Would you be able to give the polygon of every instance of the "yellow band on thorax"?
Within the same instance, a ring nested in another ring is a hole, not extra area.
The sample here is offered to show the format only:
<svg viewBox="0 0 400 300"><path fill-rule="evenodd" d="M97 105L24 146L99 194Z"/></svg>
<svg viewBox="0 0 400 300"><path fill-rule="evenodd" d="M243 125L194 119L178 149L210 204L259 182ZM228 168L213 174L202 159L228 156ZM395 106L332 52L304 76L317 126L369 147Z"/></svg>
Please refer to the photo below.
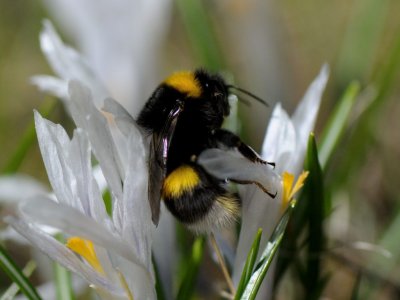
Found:
<svg viewBox="0 0 400 300"><path fill-rule="evenodd" d="M182 72L177 72L172 74L172 75L165 79L164 84L165 84L173 88L174 88L180 92L186 94L190 97L199 97L201 94L201 86L197 79L195 77L194 73L189 71L180 71Z"/></svg>
<svg viewBox="0 0 400 300"><path fill-rule="evenodd" d="M187 165L183 165L175 170L166 177L164 181L163 188L163 196L169 198L176 198L181 197L184 192L189 192L199 184L200 180L199 176L193 168Z"/></svg>

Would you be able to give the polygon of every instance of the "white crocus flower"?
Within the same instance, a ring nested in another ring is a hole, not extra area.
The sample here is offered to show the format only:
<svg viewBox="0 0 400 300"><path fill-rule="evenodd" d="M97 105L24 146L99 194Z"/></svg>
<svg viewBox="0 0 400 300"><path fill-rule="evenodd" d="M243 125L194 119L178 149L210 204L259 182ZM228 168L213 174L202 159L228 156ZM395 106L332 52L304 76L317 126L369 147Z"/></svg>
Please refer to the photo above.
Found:
<svg viewBox="0 0 400 300"><path fill-rule="evenodd" d="M131 113L139 110L153 88L157 83L157 74L162 52L162 46L171 18L172 0L120 0L116 1L100 0L43 0L48 8L50 13L77 46L79 50L87 60L95 74L99 77L110 94L122 104ZM65 79L80 79L75 77Z"/></svg>
<svg viewBox="0 0 400 300"><path fill-rule="evenodd" d="M282 176L287 172L294 175L295 177L299 176L302 170L309 135L313 130L320 105L322 96L324 90L328 79L329 69L327 65L324 65L316 79L311 84L292 117L290 118L279 102L275 107L267 130L262 149L262 158L276 163L276 167L275 171ZM263 236L260 247L264 247L267 241L279 219L285 207L287 199L283 194L278 192L276 199L271 199L258 189L252 188L247 189L243 198L248 200L243 202L242 221L242 225L236 252L236 256L234 265L233 278L236 283L238 282L249 250L258 228L263 228ZM272 287L273 272L269 272L258 295L259 299L270 298Z"/></svg>
<svg viewBox="0 0 400 300"><path fill-rule="evenodd" d="M127 112L115 101L108 99L105 106L108 113L102 114L95 106L89 90L76 80L69 84L70 106L71 115L79 128L74 131L73 139L70 139L63 128L42 118L39 113L35 113L35 121L40 148L51 185L57 201L44 196L35 196L22 204L18 216L6 218L8 222L32 243L52 258L87 280L103 299L155 299L155 281L151 259L152 232L155 228L151 221L151 213L147 200L147 178L146 153L141 134ZM99 187L93 175L91 156L92 151L101 167L113 200L112 218L107 214ZM41 224L59 229L67 235L67 245L62 244L39 228Z"/></svg>
<svg viewBox="0 0 400 300"><path fill-rule="evenodd" d="M89 87L96 102L96 105L99 109L102 104L103 99L110 95L92 68L84 57L72 47L65 45L50 22L46 20L43 23L43 29L40 34L40 43L42 51L56 75L57 76L43 75L37 75L31 78L32 82L45 92L52 94L66 101L69 101L68 92L68 81L72 79L79 80Z"/></svg>
<svg viewBox="0 0 400 300"><path fill-rule="evenodd" d="M33 83L37 85L41 90L57 96L63 100L67 110L70 111L69 99L67 89L69 79L77 79L90 88L93 96L95 106L99 109L102 107L104 98L113 94L108 92L93 69L92 65L77 51L68 45L64 44L52 25L49 21L45 21L43 30L40 35L40 42L42 50L57 76L38 75L32 78ZM174 266L176 266L177 257L176 252L172 249L176 248L175 239L176 241L174 223L169 213L165 213L161 215L160 222L155 234L155 242L159 245L169 245L172 253L169 254L169 259L165 261L165 252L162 247L154 247L154 256L158 265L158 269L167 299L172 299L172 291L169 287L172 283L172 277L174 273ZM141 98L137 95L131 95L130 102L132 103ZM126 112L126 116L122 118L133 120ZM117 147L114 151L124 151ZM139 103L144 102L145 98L137 102ZM139 80L139 78L135 78L130 81ZM114 60L111 56L109 60ZM108 54L112 56L113 52ZM107 39L106 35L103 39ZM140 80L145 80L141 77ZM121 163L117 162L118 166ZM133 114L136 115L138 111Z"/></svg>
<svg viewBox="0 0 400 300"><path fill-rule="evenodd" d="M233 280L236 285L241 277L244 264L255 236L259 228L263 228L263 235L260 246L262 250L265 245L287 204L287 203L300 188L307 175L306 173L301 173L309 135L314 127L322 96L328 77L328 66L324 66L318 76L311 85L291 118L282 108L280 102L275 106L264 141L261 156L266 161L275 162L276 168L272 170L269 166L251 163L246 159L234 152L213 149L207 150L201 154L199 161L210 173L219 178L231 178L243 181L257 181L272 194L276 192L276 197L273 199L256 186L239 186L242 202L242 224L238 242L233 270ZM270 298L273 274L270 270L258 295L259 299ZM292 187L293 179L299 175L299 181Z"/></svg>
<svg viewBox="0 0 400 300"><path fill-rule="evenodd" d="M20 202L29 197L35 194L44 195L48 193L47 189L43 184L31 177L27 175L16 174L14 175L4 175L0 176L0 203L4 214L10 213L12 211L18 206ZM0 241L8 240L12 240L22 244L26 244L26 239L22 237L18 234L13 229L7 226L0 230Z"/></svg>

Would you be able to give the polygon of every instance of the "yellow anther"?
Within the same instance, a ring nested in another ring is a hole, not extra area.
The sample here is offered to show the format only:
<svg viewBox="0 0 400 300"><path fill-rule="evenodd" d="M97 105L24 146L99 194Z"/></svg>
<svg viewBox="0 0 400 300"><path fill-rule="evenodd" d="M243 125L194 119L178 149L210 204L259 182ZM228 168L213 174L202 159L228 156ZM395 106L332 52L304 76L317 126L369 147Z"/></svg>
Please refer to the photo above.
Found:
<svg viewBox="0 0 400 300"><path fill-rule="evenodd" d="M123 274L119 271L117 271L117 272L121 285L125 291L128 298L128 300L134 300L133 294L130 289L128 284Z"/></svg>
<svg viewBox="0 0 400 300"><path fill-rule="evenodd" d="M291 192L291 197L289 198L293 198L293 197L303 186L307 177L308 177L309 173L308 171L302 171L302 172L299 176Z"/></svg>
<svg viewBox="0 0 400 300"><path fill-rule="evenodd" d="M78 254L83 258L98 272L104 275L104 271L102 266L98 259L97 255L94 248L94 244L90 240L86 240L79 237L72 237L67 240L66 246L73 251Z"/></svg>
<svg viewBox="0 0 400 300"><path fill-rule="evenodd" d="M299 176L297 180L293 186L294 180L294 175L287 172L284 172L282 175L283 188L282 205L282 209L286 208L287 204L291 201L296 193L302 188L307 177L309 173L308 171L303 171Z"/></svg>

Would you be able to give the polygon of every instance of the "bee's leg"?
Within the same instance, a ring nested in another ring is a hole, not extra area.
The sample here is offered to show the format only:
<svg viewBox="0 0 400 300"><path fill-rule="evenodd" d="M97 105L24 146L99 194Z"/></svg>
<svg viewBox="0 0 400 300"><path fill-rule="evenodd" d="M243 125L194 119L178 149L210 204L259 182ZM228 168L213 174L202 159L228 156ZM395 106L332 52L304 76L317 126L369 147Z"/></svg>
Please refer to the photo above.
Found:
<svg viewBox="0 0 400 300"><path fill-rule="evenodd" d="M264 193L268 194L271 198L275 199L276 195L277 197L277 192L273 193L272 193L268 190L260 183L256 181L246 180L242 180L230 179L230 181L231 181L238 184L254 184L258 186Z"/></svg>
<svg viewBox="0 0 400 300"><path fill-rule="evenodd" d="M238 136L231 132L227 130L223 129L219 129L215 131L214 136L218 142L222 143L224 145L229 148L237 148L240 153L245 157L251 161L270 165L274 167L275 167L275 163L273 162L268 162L259 157L259 155L249 146L243 142L241 140Z"/></svg>

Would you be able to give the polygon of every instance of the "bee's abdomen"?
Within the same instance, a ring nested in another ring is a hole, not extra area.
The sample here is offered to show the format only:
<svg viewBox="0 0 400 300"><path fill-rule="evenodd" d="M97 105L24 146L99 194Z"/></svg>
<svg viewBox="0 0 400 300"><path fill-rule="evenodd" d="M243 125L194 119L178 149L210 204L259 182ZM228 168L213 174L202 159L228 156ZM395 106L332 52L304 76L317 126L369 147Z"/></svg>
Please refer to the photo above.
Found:
<svg viewBox="0 0 400 300"><path fill-rule="evenodd" d="M240 201L237 195L231 193L225 190L219 181L207 173L200 165L194 164L185 164L178 167L167 176L164 181L162 194L165 204L174 216L184 223L190 228L198 232L205 232L213 230L216 227L222 227L236 220L240 213Z"/></svg>

